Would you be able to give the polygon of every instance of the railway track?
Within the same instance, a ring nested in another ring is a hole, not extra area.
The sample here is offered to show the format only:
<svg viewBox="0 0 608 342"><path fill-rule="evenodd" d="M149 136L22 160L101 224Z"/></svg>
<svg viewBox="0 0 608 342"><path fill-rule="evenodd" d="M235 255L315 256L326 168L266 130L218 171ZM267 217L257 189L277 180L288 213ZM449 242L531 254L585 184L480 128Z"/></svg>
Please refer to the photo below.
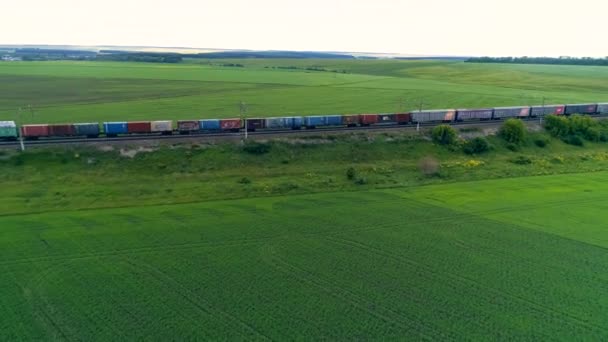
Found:
<svg viewBox="0 0 608 342"><path fill-rule="evenodd" d="M22 143L27 147L45 146L54 145L87 144L93 144L109 142L123 142L152 140L167 141L184 141L200 139L240 139L244 138L244 131L236 132L200 133L182 135L178 134L169 135L147 134L141 134L128 136L110 137L86 138L44 138L37 140L26 140ZM348 127L336 127L309 129L294 130L290 129L271 130L248 132L248 136L253 138L266 137L273 137L340 133L351 132L371 132L394 131L410 131L425 128L434 127L438 123L427 123L418 125L414 124L404 125L383 125ZM486 121L453 122L448 124L455 127L482 127L499 125L504 121L500 120L488 120ZM1 141L0 147L20 147L20 141ZM526 118L522 121L529 122L539 122L540 118ZM590 115L593 117L601 117L601 115Z"/></svg>

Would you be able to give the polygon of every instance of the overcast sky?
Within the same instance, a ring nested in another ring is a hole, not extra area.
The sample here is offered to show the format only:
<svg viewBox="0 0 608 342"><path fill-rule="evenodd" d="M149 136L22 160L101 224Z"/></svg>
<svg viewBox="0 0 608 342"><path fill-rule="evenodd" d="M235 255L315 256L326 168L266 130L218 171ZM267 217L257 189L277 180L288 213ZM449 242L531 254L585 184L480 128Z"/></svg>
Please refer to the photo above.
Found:
<svg viewBox="0 0 608 342"><path fill-rule="evenodd" d="M0 44L122 45L187 47L379 52L412 54L475 55L510 56L514 55L579 56L608 56L608 0L357 0L145 0L5 0L1 6Z"/></svg>

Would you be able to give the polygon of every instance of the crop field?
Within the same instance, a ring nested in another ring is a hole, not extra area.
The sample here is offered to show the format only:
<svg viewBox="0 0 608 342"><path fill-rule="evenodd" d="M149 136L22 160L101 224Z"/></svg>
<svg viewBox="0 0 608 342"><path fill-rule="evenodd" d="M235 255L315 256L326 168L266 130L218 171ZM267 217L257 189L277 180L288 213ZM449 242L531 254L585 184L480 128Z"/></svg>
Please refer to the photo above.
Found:
<svg viewBox="0 0 608 342"><path fill-rule="evenodd" d="M399 339L504 340L602 340L608 338L607 296L608 276L608 233L605 229L608 172L520 178L395 189L258 198L185 204L38 213L0 216L0 316L0 340L208 339L305 340ZM569 219L559 218L567 210Z"/></svg>
<svg viewBox="0 0 608 342"><path fill-rule="evenodd" d="M176 65L108 62L20 62L0 63L0 120L16 120L26 123L42 123L152 119L181 119L239 117L239 102L246 102L248 109L247 116L278 116L339 113L392 112L424 108L452 108L534 104L551 103L608 101L608 68L583 66L493 65L446 61L263 59L240 60L196 60ZM238 63L241 67L223 66Z"/></svg>

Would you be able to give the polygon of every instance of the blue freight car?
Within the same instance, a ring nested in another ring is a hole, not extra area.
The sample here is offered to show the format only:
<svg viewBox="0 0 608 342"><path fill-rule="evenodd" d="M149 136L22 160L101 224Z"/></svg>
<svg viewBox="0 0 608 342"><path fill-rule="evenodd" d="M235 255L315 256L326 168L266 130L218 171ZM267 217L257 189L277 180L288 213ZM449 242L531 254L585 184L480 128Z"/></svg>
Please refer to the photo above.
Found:
<svg viewBox="0 0 608 342"><path fill-rule="evenodd" d="M104 129L104 131L107 136L115 136L119 134L127 134L128 132L127 126L127 122L105 122L103 123Z"/></svg>
<svg viewBox="0 0 608 342"><path fill-rule="evenodd" d="M100 130L99 123L76 123L72 126L74 126L75 135L80 136L94 137L98 137L100 133Z"/></svg>
<svg viewBox="0 0 608 342"><path fill-rule="evenodd" d="M326 116L326 125L329 126L341 126L342 124L342 116L340 115L330 115Z"/></svg>
<svg viewBox="0 0 608 342"><path fill-rule="evenodd" d="M307 116L305 117L304 118L304 123L307 128L312 128L326 126L327 124L327 120L326 116Z"/></svg>
<svg viewBox="0 0 608 342"><path fill-rule="evenodd" d="M199 120L199 125L201 130L220 130L221 128L220 120L216 119L207 119L203 120Z"/></svg>
<svg viewBox="0 0 608 342"><path fill-rule="evenodd" d="M303 117L274 117L272 118L265 118L265 127L269 129L300 129L303 124Z"/></svg>

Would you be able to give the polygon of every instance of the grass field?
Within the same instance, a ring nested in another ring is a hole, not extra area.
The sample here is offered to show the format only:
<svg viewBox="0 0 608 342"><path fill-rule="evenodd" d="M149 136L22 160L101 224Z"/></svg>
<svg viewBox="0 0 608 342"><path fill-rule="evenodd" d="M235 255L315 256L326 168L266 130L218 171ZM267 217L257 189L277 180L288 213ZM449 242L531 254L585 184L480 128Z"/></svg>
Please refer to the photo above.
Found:
<svg viewBox="0 0 608 342"><path fill-rule="evenodd" d="M31 339L99 340L110 339L260 339L322 339L337 340L368 339L601 340L608 337L605 290L608 280L607 231L600 229L605 223L606 172L593 174L534 177L416 188L249 199L189 204L0 216L1 311L0 338L4 340ZM554 219L566 210L581 219L573 230L572 221ZM504 189L513 194L501 197L495 194ZM551 194L550 200L542 200L541 193ZM557 190L563 184L573 184L565 190Z"/></svg>
<svg viewBox="0 0 608 342"><path fill-rule="evenodd" d="M273 116L303 114L389 112L417 109L421 100L424 108L475 107L532 104L555 103L598 101L608 101L607 69L600 67L576 66L505 65L476 64L450 61L348 60L277 60L253 59L249 60L199 60L176 65L132 63L88 62L18 62L0 63L0 119L15 119L28 123L152 119L181 119L223 117L238 117L240 100L246 102L249 108L248 116ZM228 63L243 64L242 68L220 66ZM321 68L328 71L308 71L307 67ZM277 69L294 66L299 69Z"/></svg>

